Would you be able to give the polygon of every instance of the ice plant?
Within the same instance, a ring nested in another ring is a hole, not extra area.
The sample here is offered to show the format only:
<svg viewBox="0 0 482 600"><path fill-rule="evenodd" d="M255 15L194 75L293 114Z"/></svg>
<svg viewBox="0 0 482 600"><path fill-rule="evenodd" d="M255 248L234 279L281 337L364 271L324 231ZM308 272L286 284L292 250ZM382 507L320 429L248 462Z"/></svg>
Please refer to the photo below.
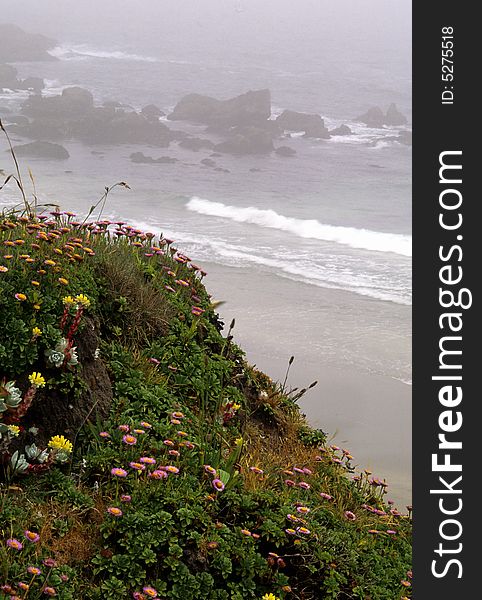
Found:
<svg viewBox="0 0 482 600"><path fill-rule="evenodd" d="M11 539L7 539L6 543L8 547L18 551L22 550L23 546L21 542L18 540L14 538L9 538Z"/></svg>
<svg viewBox="0 0 482 600"><path fill-rule="evenodd" d="M39 388L39 387L43 387L47 384L44 378L41 374L40 372L33 372L28 378L32 386Z"/></svg>
<svg viewBox="0 0 482 600"><path fill-rule="evenodd" d="M150 598L155 598L159 595L158 594L154 587L148 586L143 587L143 589L145 595Z"/></svg>
<svg viewBox="0 0 482 600"><path fill-rule="evenodd" d="M107 510L107 512L111 515L115 517L121 517L123 514L121 510L119 508L115 507L109 507Z"/></svg>
<svg viewBox="0 0 482 600"><path fill-rule="evenodd" d="M346 510L344 513L345 518L351 521L352 521L356 520L356 516L353 512Z"/></svg>
<svg viewBox="0 0 482 600"><path fill-rule="evenodd" d="M73 444L62 435L58 435L51 438L47 446L53 449L53 450L60 451L67 454L71 453L73 449Z"/></svg>

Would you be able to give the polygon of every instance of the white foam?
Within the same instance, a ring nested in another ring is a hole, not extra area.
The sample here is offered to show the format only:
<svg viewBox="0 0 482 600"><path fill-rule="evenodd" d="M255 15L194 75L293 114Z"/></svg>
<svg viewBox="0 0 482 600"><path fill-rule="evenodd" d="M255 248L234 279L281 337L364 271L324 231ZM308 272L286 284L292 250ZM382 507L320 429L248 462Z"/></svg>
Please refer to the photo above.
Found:
<svg viewBox="0 0 482 600"><path fill-rule="evenodd" d="M120 51L108 51L91 48L85 45L76 45L72 46L58 46L48 52L52 55L61 60L77 60L100 59L110 59L130 61L155 62L159 62L156 58Z"/></svg>
<svg viewBox="0 0 482 600"><path fill-rule="evenodd" d="M288 232L302 238L309 238L341 244L356 248L380 252L389 252L409 257L412 253L412 238L408 235L385 233L349 227L328 225L321 223L314 219L301 219L283 216L270 209L266 210L252 207L244 207L228 206L219 202L214 202L197 197L192 197L187 203L186 208L196 213L227 219L241 223L247 223Z"/></svg>

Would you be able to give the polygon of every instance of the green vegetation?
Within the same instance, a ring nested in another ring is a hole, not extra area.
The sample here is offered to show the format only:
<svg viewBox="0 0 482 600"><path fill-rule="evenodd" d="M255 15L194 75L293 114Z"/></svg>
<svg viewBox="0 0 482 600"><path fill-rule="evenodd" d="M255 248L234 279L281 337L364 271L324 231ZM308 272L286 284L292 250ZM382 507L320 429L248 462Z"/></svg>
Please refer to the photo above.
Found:
<svg viewBox="0 0 482 600"><path fill-rule="evenodd" d="M0 598L33 599L54 596L62 600L149 598L189 600L298 599L392 600L410 596L411 520L384 501L387 485L364 472L355 472L350 451L327 445L323 431L310 429L296 403L303 391L290 390L248 365L229 332L223 336L223 327L203 283L204 273L166 239L106 220L83 221L66 212L41 213L28 208L0 216Z"/></svg>

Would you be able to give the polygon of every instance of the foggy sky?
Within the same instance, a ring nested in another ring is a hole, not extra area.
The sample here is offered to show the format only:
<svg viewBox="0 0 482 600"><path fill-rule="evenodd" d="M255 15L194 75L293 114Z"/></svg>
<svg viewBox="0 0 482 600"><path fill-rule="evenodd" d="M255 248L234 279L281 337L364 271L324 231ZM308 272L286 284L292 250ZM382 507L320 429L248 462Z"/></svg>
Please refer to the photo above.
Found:
<svg viewBox="0 0 482 600"><path fill-rule="evenodd" d="M203 40L217 41L221 53L248 36L252 51L284 51L285 47L302 52L322 52L325 44L339 44L345 52L351 51L354 59L374 47L394 60L403 60L408 71L411 58L411 0L141 0L27 0L0 0L0 22L14 22L26 29L66 40L80 41L83 31L88 30L90 38L95 37L100 44L104 38L119 43L126 39L132 44L146 33L151 36L157 31L161 47L163 31L179 31L179 44L195 45L202 52Z"/></svg>

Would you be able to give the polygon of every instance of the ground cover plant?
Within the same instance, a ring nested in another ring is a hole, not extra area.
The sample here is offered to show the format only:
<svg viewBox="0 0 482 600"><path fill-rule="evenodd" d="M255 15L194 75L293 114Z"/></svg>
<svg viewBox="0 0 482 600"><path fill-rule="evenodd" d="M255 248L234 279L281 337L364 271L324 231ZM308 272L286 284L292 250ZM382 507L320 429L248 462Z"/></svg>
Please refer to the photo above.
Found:
<svg viewBox="0 0 482 600"><path fill-rule="evenodd" d="M204 283L206 273L167 238L101 217L108 189L96 215L85 217L28 204L0 216L0 598L32 600L52 596L62 600L148 598L193 600L292 599L394 600L411 597L411 512L400 512L387 498L387 483L356 467L350 451L330 444L324 432L310 428L296 403L305 392L274 381L247 363L242 350L233 342L234 321L226 332Z"/></svg>

